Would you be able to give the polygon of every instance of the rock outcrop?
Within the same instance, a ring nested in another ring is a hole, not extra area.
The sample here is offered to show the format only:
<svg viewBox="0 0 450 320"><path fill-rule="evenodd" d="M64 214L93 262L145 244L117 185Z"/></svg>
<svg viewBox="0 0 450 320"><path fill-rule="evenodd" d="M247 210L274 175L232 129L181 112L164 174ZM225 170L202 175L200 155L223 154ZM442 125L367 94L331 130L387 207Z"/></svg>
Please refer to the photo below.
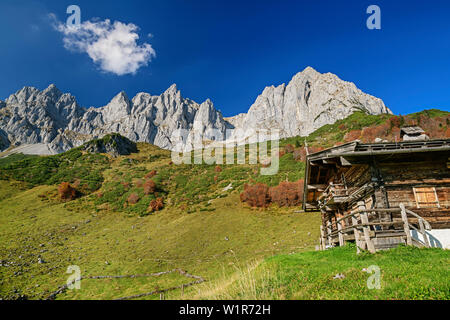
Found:
<svg viewBox="0 0 450 320"><path fill-rule="evenodd" d="M309 67L294 76L288 85L283 84L277 87L272 86L266 87L250 108L247 114L241 114L226 120L245 130L272 129L279 129L281 137L306 136L322 126L333 123L350 115L356 111L363 111L370 114L392 113L384 104L382 100L362 92L352 83L341 80L335 75L330 73L322 74Z"/></svg>
<svg viewBox="0 0 450 320"><path fill-rule="evenodd" d="M95 139L83 144L81 148L86 151L90 153L106 153L114 157L121 155L128 155L137 152L137 148L136 143L116 133L112 133L114 134L109 134L100 139Z"/></svg>
<svg viewBox="0 0 450 320"><path fill-rule="evenodd" d="M183 138L183 143L193 141L193 130L202 132L204 140L218 140L218 134L225 138L226 129L279 129L282 137L307 135L318 128L344 118L359 109L370 114L391 113L381 100L362 92L352 83L343 81L333 74L322 74L309 67L294 76L288 85L283 84L277 87L267 87L250 108L248 113L225 119L209 99L200 104L183 97L177 87L173 85L160 95L151 95L147 93L139 93L130 100L125 92L120 92L106 106L85 108L80 106L73 95L59 91L54 84L42 91L32 87L25 87L9 97L4 102L0 101L0 151L13 147L28 146L22 150L43 150L45 154L59 153L110 133L118 133L135 142L148 142L166 149L174 149L176 142L173 133L179 129L185 129L188 135ZM29 145L39 145L39 148L30 148Z"/></svg>

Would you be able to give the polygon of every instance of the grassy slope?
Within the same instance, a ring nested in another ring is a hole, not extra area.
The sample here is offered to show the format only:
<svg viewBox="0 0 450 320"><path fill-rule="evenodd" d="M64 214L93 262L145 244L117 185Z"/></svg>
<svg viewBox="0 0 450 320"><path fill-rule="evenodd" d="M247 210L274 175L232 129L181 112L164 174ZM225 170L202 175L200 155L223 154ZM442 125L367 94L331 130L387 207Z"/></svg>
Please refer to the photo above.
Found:
<svg viewBox="0 0 450 320"><path fill-rule="evenodd" d="M139 153L113 159L94 156L95 165L91 167L89 159L93 156L71 153L48 157L57 161L18 156L0 160L0 174L5 178L18 178L29 182L0 181L0 260L8 262L8 267L0 266L0 297L16 298L23 294L31 298L41 298L64 283L68 275L64 272L69 265L79 265L84 275L114 275L158 272L174 268L182 268L211 280L206 284L185 291L187 297L204 297L207 289L220 278L237 279L250 261L259 261L275 254L298 252L312 249L317 242L320 217L316 213L294 214L293 209L272 207L263 211L249 209L239 202L239 193L244 183L258 181L274 185L284 180L295 181L303 177L304 163L295 161L289 153L280 158L280 172L274 176L260 176L257 165L222 165L219 173L212 165L170 165L170 153L147 144L139 144ZM86 298L115 298L154 290L190 281L174 275L153 279L84 280L80 291L72 291L58 297L63 299ZM343 135L340 128L344 122L346 131L384 122L389 116L367 116L357 113L337 124L323 127L308 137L309 145L326 145L335 143ZM52 183L84 177L86 172L96 183L88 187L89 180L82 181L88 190L102 183L97 193L102 193L102 197L92 194L65 204L53 199L57 187ZM154 196L144 196L142 190L135 183L152 169L159 173L153 178L158 183L158 193L165 198L166 207L160 212L145 216L148 203ZM142 198L137 205L124 208L123 204L131 193L138 193ZM304 138L290 138L280 142L281 146L290 143L301 146ZM17 164L16 160L27 161L32 164L33 171ZM52 163L52 170L43 170L41 175L39 169L43 163ZM235 189L224 193L223 188L231 183ZM284 293L278 297L302 297L304 296ZM129 182L131 188L124 190L121 183ZM47 263L37 264L38 255ZM179 292L173 292L170 297L179 298Z"/></svg>
<svg viewBox="0 0 450 320"><path fill-rule="evenodd" d="M257 166L222 166L222 172L216 172L215 166L169 165L171 153L146 144L139 144L140 153L109 160L103 171L104 183L100 191L109 202L104 203L94 194L66 203L61 203L52 196L56 191L56 185L41 185L25 191L10 192L8 187L0 187L0 244L0 260L8 261L8 267L0 267L0 296L6 298L16 298L23 294L30 298L42 298L65 283L68 276L65 272L68 265L80 265L83 275L116 275L160 272L174 268L181 268L210 280L234 272L234 265L244 265L251 259L262 258L276 254L294 252L313 248L318 238L318 230L310 227L319 223L319 217L316 213L294 214L292 208L273 208L263 211L253 210L242 205L239 200L239 187L251 177L258 179ZM187 283L188 279L174 275L151 279L83 280L82 290L69 292L58 297L64 299L84 298L91 299L116 298L151 291L156 287L165 288L174 284ZM159 212L142 217L134 210L140 206L121 207L130 192L142 192L134 183L152 169L159 173L153 178L157 182L160 194L166 197L166 208ZM118 198L107 192L110 187L120 188L122 182L131 182L131 188ZM221 190L231 182L236 189L225 192ZM283 167L278 179L284 179L287 168ZM291 160L290 164L302 168L303 164ZM47 263L37 264L39 256ZM0 186L7 186L10 182L2 181ZM173 292L171 297L176 297L181 293ZM62 169L72 171L71 166ZM215 183L214 176L219 176Z"/></svg>
<svg viewBox="0 0 450 320"><path fill-rule="evenodd" d="M196 298L203 299L442 299L446 300L450 299L450 256L448 252L440 249L420 249L412 247L402 247L375 254L365 254L357 255L355 247L351 245L344 247L331 249L324 252L306 252L289 255L280 255L272 257L257 265L252 265L238 270L237 275L233 281L221 280L211 284L205 284ZM379 266L381 278L379 289L369 289L367 285L369 278L375 274L363 271L371 266ZM333 279L339 273L346 277L342 279Z"/></svg>
<svg viewBox="0 0 450 320"><path fill-rule="evenodd" d="M215 211L190 214L174 210L165 210L147 217L127 216L120 213L87 211L70 211L65 204L48 205L37 197L40 193L53 187L38 187L1 202L2 212L0 216L0 258L15 265L0 268L1 281L0 296L12 298L14 289L32 298L43 298L45 292L54 290L66 281L65 269L70 265L79 265L84 275L114 275L158 272L174 268L181 268L211 280L224 272L231 273L233 264L240 264L254 258L261 258L273 254L310 249L315 243L318 235L316 230L311 230L311 225L317 225L319 217L313 213L298 215L287 209L260 212L245 208L238 204L238 196L234 194L225 199L218 199L214 205ZM116 286L103 290L104 283L109 280L87 280L95 283L82 290L62 295L61 298L111 298L151 291L156 284L152 281L121 279L120 291L115 291ZM36 263L39 256L48 263L42 264ZM168 286L163 277L160 287ZM139 286L144 281L149 286ZM16 277L14 272L21 272Z"/></svg>
<svg viewBox="0 0 450 320"><path fill-rule="evenodd" d="M436 136L443 138L442 134L450 127L450 112L434 109L430 109L404 116L397 116L385 114L381 115L368 115L362 112L356 112L344 119L337 121L333 124L323 126L315 131L306 138L309 146L317 146L325 148L331 147L337 143L342 143L346 134L351 131L388 124L387 129L389 131L395 130L389 122L392 119L398 119L397 126L417 125L422 126L425 131L433 129L434 130L438 129L442 132L431 132L431 137ZM282 141L280 145L290 144L299 146L304 144L305 138L301 137L292 137ZM435 123L437 128L433 128L427 120L431 120L430 123Z"/></svg>

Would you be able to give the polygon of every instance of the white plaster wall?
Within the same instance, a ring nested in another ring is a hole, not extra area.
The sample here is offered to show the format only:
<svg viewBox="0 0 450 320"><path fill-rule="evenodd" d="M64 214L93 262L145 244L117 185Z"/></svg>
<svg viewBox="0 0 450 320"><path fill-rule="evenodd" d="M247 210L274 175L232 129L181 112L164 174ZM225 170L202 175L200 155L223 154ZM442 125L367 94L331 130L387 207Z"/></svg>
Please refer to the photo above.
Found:
<svg viewBox="0 0 450 320"><path fill-rule="evenodd" d="M435 229L430 231L426 231L427 236L429 240L431 246L434 247L446 249L450 249L450 229ZM423 236L415 230L411 230L411 237L422 242L424 242Z"/></svg>

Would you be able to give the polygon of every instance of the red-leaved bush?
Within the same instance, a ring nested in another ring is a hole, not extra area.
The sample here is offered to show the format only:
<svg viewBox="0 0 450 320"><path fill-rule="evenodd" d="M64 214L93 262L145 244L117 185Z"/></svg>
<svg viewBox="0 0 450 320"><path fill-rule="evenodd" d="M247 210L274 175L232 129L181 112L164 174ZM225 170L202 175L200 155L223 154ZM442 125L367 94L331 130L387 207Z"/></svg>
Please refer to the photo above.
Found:
<svg viewBox="0 0 450 320"><path fill-rule="evenodd" d="M156 199L151 201L149 205L148 210L150 212L158 211L162 209L163 209L164 205L164 199L162 198L158 198Z"/></svg>
<svg viewBox="0 0 450 320"><path fill-rule="evenodd" d="M293 156L294 160L299 161L305 161L306 159L306 152L305 148L301 147L300 148L296 148L293 153Z"/></svg>
<svg viewBox="0 0 450 320"><path fill-rule="evenodd" d="M301 204L303 197L303 190L304 182L302 179L296 182L282 182L277 186L269 188L267 185L260 183L250 186L249 184L244 185L244 190L240 196L241 202L245 202L252 207L259 207L263 208L267 207L272 203L276 203L279 207L292 206L297 206Z"/></svg>
<svg viewBox="0 0 450 320"><path fill-rule="evenodd" d="M58 194L61 200L64 200L68 201L76 199L77 193L76 189L71 186L68 182L62 182L58 187Z"/></svg>
<svg viewBox="0 0 450 320"><path fill-rule="evenodd" d="M140 198L138 194L134 193L133 193L128 197L127 202L130 204L136 204L139 200Z"/></svg>
<svg viewBox="0 0 450 320"><path fill-rule="evenodd" d="M269 189L267 185L260 183L251 186L247 184L244 185L244 191L240 194L240 198L241 202L245 202L252 207L267 207L270 203L270 199L268 193L268 189Z"/></svg>
<svg viewBox="0 0 450 320"><path fill-rule="evenodd" d="M129 190L130 188L130 183L128 182L121 182L121 183L125 190Z"/></svg>
<svg viewBox="0 0 450 320"><path fill-rule="evenodd" d="M294 160L299 161L305 161L307 156L306 149L305 147L294 148L293 156ZM324 149L322 147L318 147L312 146L307 148L309 149L308 150L309 154L315 153L320 151Z"/></svg>
<svg viewBox="0 0 450 320"><path fill-rule="evenodd" d="M345 136L344 137L344 141L346 142L350 142L359 139L361 135L361 130L352 130L348 132L347 132Z"/></svg>
<svg viewBox="0 0 450 320"><path fill-rule="evenodd" d="M151 171L145 175L146 180L147 179L150 179L154 177L157 173L157 171L155 170L153 170Z"/></svg>
<svg viewBox="0 0 450 320"><path fill-rule="evenodd" d="M284 148L285 153L290 153L294 152L295 147L291 144L287 144Z"/></svg>
<svg viewBox="0 0 450 320"><path fill-rule="evenodd" d="M144 184L144 194L146 195L153 194L156 190L156 183L152 180L146 180Z"/></svg>
<svg viewBox="0 0 450 320"><path fill-rule="evenodd" d="M292 206L296 206L300 205L303 199L303 188L304 182L302 179L296 182L288 182L286 181L282 182L277 186L269 188L269 191L268 191L271 203L276 203L279 207Z"/></svg>
<svg viewBox="0 0 450 320"><path fill-rule="evenodd" d="M136 180L135 185L136 187L141 188L143 187L144 183L145 182L141 179L137 179L139 180Z"/></svg>

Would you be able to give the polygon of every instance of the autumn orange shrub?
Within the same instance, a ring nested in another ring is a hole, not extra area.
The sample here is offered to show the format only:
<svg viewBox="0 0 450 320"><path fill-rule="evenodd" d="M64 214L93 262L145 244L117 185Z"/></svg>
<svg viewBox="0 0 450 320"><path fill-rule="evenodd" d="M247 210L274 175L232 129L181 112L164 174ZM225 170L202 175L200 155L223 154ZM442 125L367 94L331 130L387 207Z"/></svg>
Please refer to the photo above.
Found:
<svg viewBox="0 0 450 320"><path fill-rule="evenodd" d="M157 171L155 170L153 170L151 171L145 175L146 180L147 179L150 179L154 177L157 173Z"/></svg>
<svg viewBox="0 0 450 320"><path fill-rule="evenodd" d="M127 200L128 203L131 204L136 204L139 200L140 198L138 194L134 193L130 194Z"/></svg>
<svg viewBox="0 0 450 320"><path fill-rule="evenodd" d="M151 201L149 205L148 210L150 212L158 211L162 209L163 209L164 205L164 199L162 198L158 198L156 199Z"/></svg>
<svg viewBox="0 0 450 320"><path fill-rule="evenodd" d="M389 119L390 126L391 128L395 127L399 127L398 128L402 126L402 121L403 123L402 119L403 120L401 116L394 116Z"/></svg>
<svg viewBox="0 0 450 320"><path fill-rule="evenodd" d="M252 207L258 207L263 208L267 207L272 203L276 203L279 207L292 206L297 206L302 203L303 195L304 180L302 179L295 182L282 182L277 186L269 188L267 185L261 183L257 183L251 186L247 184L244 185L244 191L241 193L240 198L241 202L245 202Z"/></svg>
<svg viewBox="0 0 450 320"><path fill-rule="evenodd" d="M130 187L130 183L128 182L121 182L121 183L125 190L128 190Z"/></svg>
<svg viewBox="0 0 450 320"><path fill-rule="evenodd" d="M144 194L147 195L154 193L156 190L156 183L152 180L146 180L144 184Z"/></svg>
<svg viewBox="0 0 450 320"><path fill-rule="evenodd" d="M240 198L241 202L245 202L252 207L267 207L270 203L270 199L268 193L268 189L269 189L267 185L260 183L251 186L247 184L244 185L244 191L240 194Z"/></svg>
<svg viewBox="0 0 450 320"><path fill-rule="evenodd" d="M76 180L72 183L72 187L76 189L80 187L81 181L80 179L74 179Z"/></svg>
<svg viewBox="0 0 450 320"><path fill-rule="evenodd" d="M293 153L295 148L292 144L287 144L284 148L285 153Z"/></svg>
<svg viewBox="0 0 450 320"><path fill-rule="evenodd" d="M306 159L306 152L305 148L301 147L300 148L296 148L293 153L293 156L294 160L299 161L305 161Z"/></svg>
<svg viewBox="0 0 450 320"><path fill-rule="evenodd" d="M344 137L344 141L346 142L350 142L356 140L360 138L362 130L352 130L348 132L347 132Z"/></svg>
<svg viewBox="0 0 450 320"><path fill-rule="evenodd" d="M295 148L293 152L293 156L294 160L299 161L305 161L307 156L306 149L305 147L298 147L300 148ZM324 150L323 149L322 147L318 147L312 146L313 147L308 147L308 151L310 155L311 154Z"/></svg>
<svg viewBox="0 0 450 320"><path fill-rule="evenodd" d="M388 123L384 123L376 126L368 127L363 128L363 129L361 133L361 137L362 141L368 143L372 143L377 138L385 139L389 140L390 127Z"/></svg>
<svg viewBox="0 0 450 320"><path fill-rule="evenodd" d="M138 179L135 184L137 186L135 187L142 188L144 184L144 183L142 179Z"/></svg>
<svg viewBox="0 0 450 320"><path fill-rule="evenodd" d="M300 205L303 199L303 189L304 183L303 179L296 182L289 182L285 181L280 183L278 186L269 188L269 191L268 191L271 203L276 203L279 207L290 206L296 206Z"/></svg>
<svg viewBox="0 0 450 320"><path fill-rule="evenodd" d="M69 200L67 201L73 200L76 198L77 194L77 190L71 186L68 182L62 182L58 187L58 194L61 200Z"/></svg>

